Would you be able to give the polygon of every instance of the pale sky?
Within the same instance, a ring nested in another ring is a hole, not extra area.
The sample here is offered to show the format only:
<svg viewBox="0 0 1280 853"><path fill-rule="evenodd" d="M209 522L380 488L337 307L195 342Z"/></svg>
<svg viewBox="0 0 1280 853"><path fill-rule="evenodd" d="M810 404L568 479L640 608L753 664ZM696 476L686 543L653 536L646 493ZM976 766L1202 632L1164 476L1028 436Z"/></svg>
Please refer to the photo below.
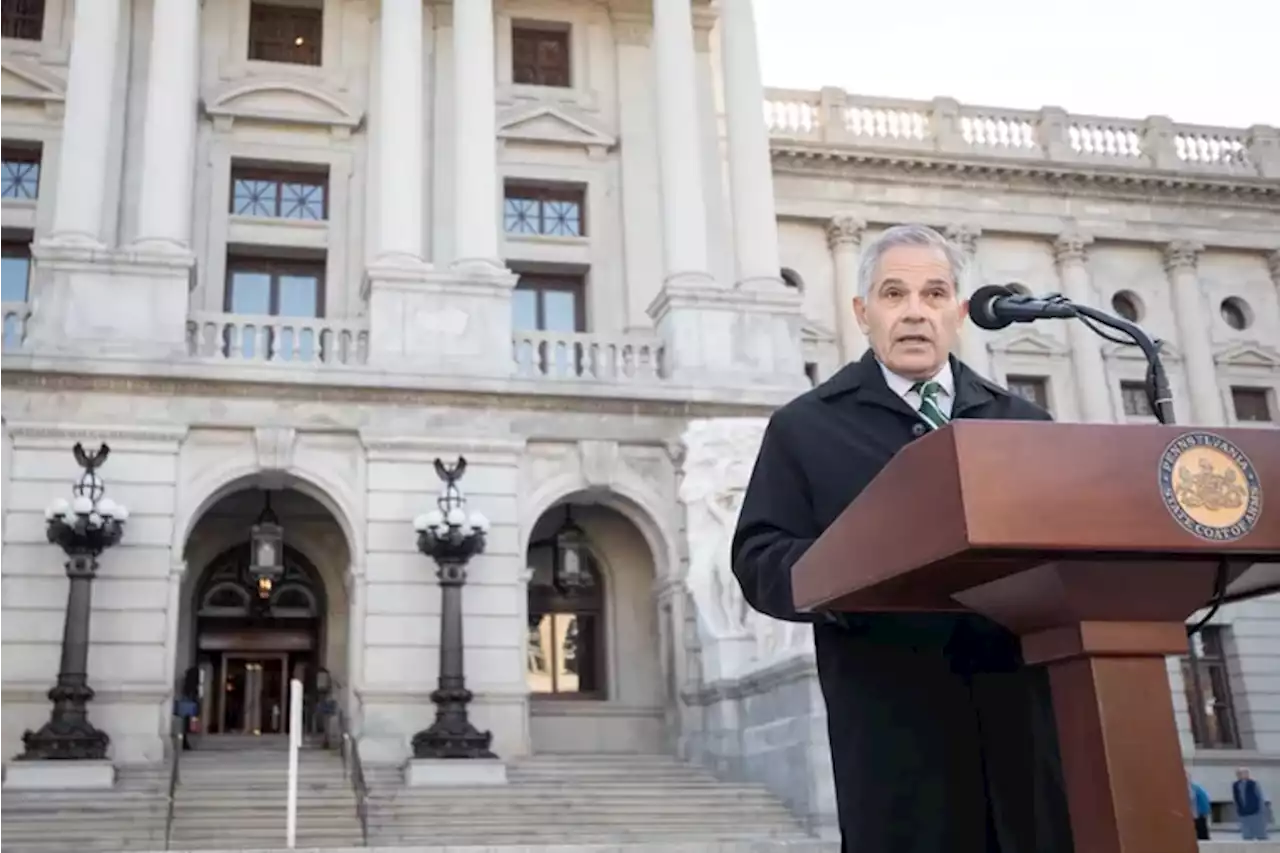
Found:
<svg viewBox="0 0 1280 853"><path fill-rule="evenodd" d="M1186 123L1243 127L1258 123L1280 127L1280 0L896 0L755 0L764 85L808 90L832 85L856 94L923 99L946 95L972 105L1033 109L1052 104L1074 113L1138 119L1155 114Z"/></svg>

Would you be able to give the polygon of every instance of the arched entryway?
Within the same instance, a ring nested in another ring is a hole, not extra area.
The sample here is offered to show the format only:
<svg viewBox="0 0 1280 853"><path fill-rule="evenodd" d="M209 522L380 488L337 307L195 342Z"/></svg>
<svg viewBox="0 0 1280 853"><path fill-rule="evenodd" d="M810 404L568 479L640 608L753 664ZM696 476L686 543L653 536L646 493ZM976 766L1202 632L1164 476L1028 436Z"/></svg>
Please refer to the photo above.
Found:
<svg viewBox="0 0 1280 853"><path fill-rule="evenodd" d="M571 500L557 504L545 512L534 527L528 545L527 631L525 653L526 684L530 692L530 745L533 752L660 752L664 747L664 713L656 611L653 594L654 560L641 533L626 516L604 505Z"/></svg>
<svg viewBox="0 0 1280 853"><path fill-rule="evenodd" d="M290 679L297 678L304 684L304 730L317 737L331 733L346 674L347 610L343 580L349 561L344 535L330 512L312 497L292 489L265 490L253 487L233 492L214 503L196 523L186 547L188 574L184 587L176 674L179 699L191 721L191 746L211 746L252 738L283 737L287 731Z"/></svg>

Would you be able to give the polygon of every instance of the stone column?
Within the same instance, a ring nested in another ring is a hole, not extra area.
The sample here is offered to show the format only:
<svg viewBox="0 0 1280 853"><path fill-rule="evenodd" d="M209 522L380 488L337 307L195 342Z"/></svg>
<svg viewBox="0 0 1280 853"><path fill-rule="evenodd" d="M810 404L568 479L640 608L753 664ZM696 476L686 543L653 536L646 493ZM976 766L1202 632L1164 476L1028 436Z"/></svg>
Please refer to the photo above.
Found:
<svg viewBox="0 0 1280 853"><path fill-rule="evenodd" d="M859 250L866 223L852 216L842 215L833 218L827 225L826 233L833 258L834 276L835 309L839 344L842 361L846 363L856 360L865 353L867 341L857 322L852 303L858 292L858 270L860 262Z"/></svg>
<svg viewBox="0 0 1280 853"><path fill-rule="evenodd" d="M662 197L661 218L663 233L664 282L695 285L712 285L714 280L709 272L708 240L697 99L697 82L691 5L689 0L653 0L654 21L653 52L657 85L657 119ZM778 275L776 265L771 273Z"/></svg>
<svg viewBox="0 0 1280 853"><path fill-rule="evenodd" d="M453 265L455 269L500 272L505 269L498 250L499 206L497 174L496 135L494 18L491 0L473 0L453 4L454 100L454 173L455 249Z"/></svg>
<svg viewBox="0 0 1280 853"><path fill-rule="evenodd" d="M987 333L966 319L961 331L957 355L969 367L985 377L990 377L992 372L990 353L987 346ZM964 225L953 225L946 229L945 236L961 249L967 258L965 281L956 282L966 300L980 282L980 277L976 269L976 248L981 231L975 227Z"/></svg>
<svg viewBox="0 0 1280 853"><path fill-rule="evenodd" d="M425 145L423 125L423 0L381 0L377 128L375 135L378 154L378 240L375 252L375 264L382 266L420 266L424 259L424 171Z"/></svg>
<svg viewBox="0 0 1280 853"><path fill-rule="evenodd" d="M738 287L781 285L776 214L767 128L762 118L761 106L764 101L752 0L735 0L721 6L721 47L734 239Z"/></svg>
<svg viewBox="0 0 1280 853"><path fill-rule="evenodd" d="M189 254L193 203L198 91L200 1L196 0L169 0L153 4L151 37L143 134L143 164L136 248Z"/></svg>
<svg viewBox="0 0 1280 853"><path fill-rule="evenodd" d="M102 218L108 175L109 140L113 114L118 110L114 95L117 47L122 3L117 0L75 3L74 28L67 79L65 106L56 180L53 220L49 242L67 245L103 246Z"/></svg>
<svg viewBox="0 0 1280 853"><path fill-rule="evenodd" d="M1188 390L1192 425L1216 426L1227 423L1217 375L1210 333L1211 313L1206 306L1197 273L1198 258L1204 247L1189 241L1174 241L1164 248L1164 264L1171 285L1175 316Z"/></svg>
<svg viewBox="0 0 1280 853"><path fill-rule="evenodd" d="M1080 421L1091 423L1105 423L1114 421L1109 384L1100 346L1100 338L1081 322L1068 320L1067 327ZM1064 294L1072 301L1085 306L1094 303L1093 290L1087 265L1087 248L1092 238L1075 233L1068 233L1059 237L1053 245Z"/></svg>
<svg viewBox="0 0 1280 853"><path fill-rule="evenodd" d="M348 595L347 662L345 675L346 687L344 699L349 730L353 732L359 731L362 724L360 712L361 704L359 692L363 684L363 657L365 642L365 603L367 584L364 567L357 563L351 563L346 578L346 586Z"/></svg>

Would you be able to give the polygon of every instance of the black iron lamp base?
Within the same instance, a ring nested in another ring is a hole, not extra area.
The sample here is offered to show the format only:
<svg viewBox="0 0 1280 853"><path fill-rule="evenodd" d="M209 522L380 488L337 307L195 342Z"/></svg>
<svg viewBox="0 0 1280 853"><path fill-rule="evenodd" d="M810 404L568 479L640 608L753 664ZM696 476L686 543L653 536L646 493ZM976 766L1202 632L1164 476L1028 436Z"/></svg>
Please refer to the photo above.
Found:
<svg viewBox="0 0 1280 853"><path fill-rule="evenodd" d="M61 718L56 715L37 731L28 730L23 736L24 751L18 760L106 760L110 740L106 733L97 729L85 719L71 719Z"/></svg>

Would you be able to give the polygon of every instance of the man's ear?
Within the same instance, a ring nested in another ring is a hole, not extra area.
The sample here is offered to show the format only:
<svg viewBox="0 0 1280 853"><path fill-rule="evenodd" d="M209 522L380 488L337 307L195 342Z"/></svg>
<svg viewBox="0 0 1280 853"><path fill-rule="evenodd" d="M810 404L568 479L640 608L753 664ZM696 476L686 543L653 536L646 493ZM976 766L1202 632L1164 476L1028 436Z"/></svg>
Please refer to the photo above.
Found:
<svg viewBox="0 0 1280 853"><path fill-rule="evenodd" d="M959 308L959 315L962 322L968 317L970 302L968 299L961 301Z"/></svg>
<svg viewBox="0 0 1280 853"><path fill-rule="evenodd" d="M866 315L866 302L861 296L853 298L852 303L853 312L858 325L864 335L869 334L869 326Z"/></svg>

